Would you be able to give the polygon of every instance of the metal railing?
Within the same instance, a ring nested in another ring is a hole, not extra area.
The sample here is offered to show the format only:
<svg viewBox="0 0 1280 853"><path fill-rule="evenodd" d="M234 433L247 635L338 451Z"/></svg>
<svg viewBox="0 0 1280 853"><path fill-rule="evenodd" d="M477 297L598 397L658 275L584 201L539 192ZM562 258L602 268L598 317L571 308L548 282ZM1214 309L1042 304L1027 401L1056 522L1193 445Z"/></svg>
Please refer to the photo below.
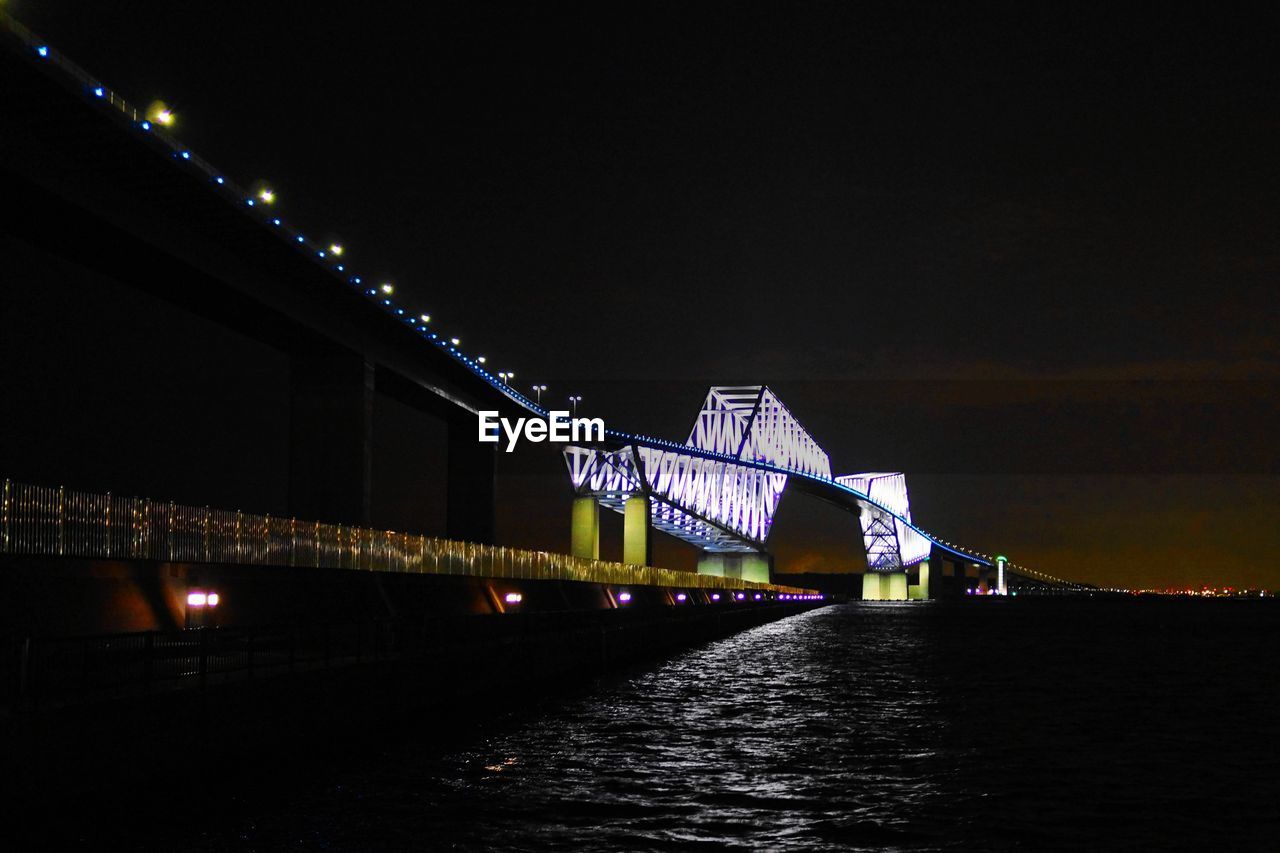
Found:
<svg viewBox="0 0 1280 853"><path fill-rule="evenodd" d="M0 709L127 695L141 691L202 688L211 683L320 667L343 666L425 652L431 636L420 626L406 626L384 621L354 622L235 627L219 627L92 636L23 638L4 654L6 672L0 684Z"/></svg>
<svg viewBox="0 0 1280 853"><path fill-rule="evenodd" d="M804 594L810 590L676 570L581 558L565 554L455 541L412 534L183 505L7 481L0 483L0 554L277 566L292 566L366 571L660 586L695 589L754 589Z"/></svg>

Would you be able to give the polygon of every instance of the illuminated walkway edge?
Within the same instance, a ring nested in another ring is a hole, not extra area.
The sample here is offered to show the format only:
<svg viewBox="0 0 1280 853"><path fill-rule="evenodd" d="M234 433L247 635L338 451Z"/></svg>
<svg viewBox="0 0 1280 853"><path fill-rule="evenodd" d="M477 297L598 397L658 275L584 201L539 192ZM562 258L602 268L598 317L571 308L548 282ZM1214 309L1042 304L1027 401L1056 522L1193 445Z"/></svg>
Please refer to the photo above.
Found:
<svg viewBox="0 0 1280 853"><path fill-rule="evenodd" d="M0 554L276 566L291 566L364 571L581 582L685 588L749 589L783 593L813 593L800 588L573 556L566 554L470 543L404 533L199 507L20 483L5 479L0 490Z"/></svg>

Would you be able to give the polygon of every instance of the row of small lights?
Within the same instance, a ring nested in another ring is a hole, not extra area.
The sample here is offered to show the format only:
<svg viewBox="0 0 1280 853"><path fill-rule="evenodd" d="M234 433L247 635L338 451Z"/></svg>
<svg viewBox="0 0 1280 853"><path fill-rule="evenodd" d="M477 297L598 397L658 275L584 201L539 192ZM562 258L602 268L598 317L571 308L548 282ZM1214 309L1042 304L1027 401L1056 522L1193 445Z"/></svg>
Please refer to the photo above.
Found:
<svg viewBox="0 0 1280 853"><path fill-rule="evenodd" d="M457 337L443 338L425 328L431 321L430 314L408 312L393 301L394 285L388 282L366 288L360 276L348 276L347 282L375 300L389 313L404 320L424 337L435 342L498 390L533 411L545 415L546 411L541 405L541 394L548 389L546 385L532 385L537 398L536 404L510 386L516 375L513 371L499 371L495 376L485 368L486 356L469 357L460 350L461 339ZM701 455L741 464L742 460L727 454L693 448L687 444L608 429L611 435L659 447L695 451ZM294 231L294 242L312 251L317 261L333 259L332 271L346 274L346 265L340 261L346 250L342 244L332 243L326 248L318 248L302 234ZM137 125L145 132L153 132L153 125L171 129L176 123L176 114L161 101L155 101ZM199 166L212 175L214 183L227 188L227 179L166 135L158 133L154 135L175 150L176 157ZM275 205L277 193L268 186L261 186L255 195L237 194L248 208ZM959 552L975 554L990 562L992 558L985 553L964 551L961 547L916 527L920 533ZM95 85L90 89L95 98L118 100L104 85ZM37 55L46 59L52 55L47 44L37 44L34 49ZM1068 582L1031 570L1015 566L1019 570L1060 583ZM271 217L269 223L287 233L289 229L279 217ZM828 479L801 471L790 471L791 474L824 481ZM579 394L567 397L575 411L582 398Z"/></svg>
<svg viewBox="0 0 1280 853"><path fill-rule="evenodd" d="M192 608L217 607L220 603L219 593L195 590L187 594L187 605ZM782 593L775 595L769 595L770 599L793 601L807 601L824 600L825 596L821 594L798 594ZM503 600L507 605L517 605L523 602L523 594L518 592L509 592L504 595ZM629 591L619 591L616 596L618 603L624 606L632 601L632 595ZM675 600L679 603L685 603L688 599L687 593L680 592L675 595ZM736 592L732 600L741 601L745 600L746 592ZM764 599L763 593L753 593L753 600L760 601ZM710 597L712 601L720 601L720 593L713 593Z"/></svg>
<svg viewBox="0 0 1280 853"><path fill-rule="evenodd" d="M426 327L431 321L431 315L422 312L417 316L396 305L392 298L396 288L391 282L383 282L376 288L365 288L361 276L351 276L348 280L350 284L363 290L365 295L381 302L382 307L397 317L406 318L406 322L431 340L437 341L440 346L448 346L449 352L462 361L476 373L495 385L494 376L483 367L488 361L483 354L470 359L460 350L461 338L451 336L447 342L436 334L427 332ZM302 234L294 232L295 242L313 249L317 259L333 258L335 272L346 273L346 264L338 261L346 252L343 244L333 243L326 249L316 249ZM151 130L151 121L168 128L176 123L176 116L162 102L156 101L148 112L149 121L139 123L143 130ZM264 185L258 191L256 197L248 196L244 199L246 206L253 208L261 204L269 206L275 204L277 197L276 191ZM495 375L504 392L512 392L511 384L516 377L515 371L500 371ZM547 391L548 385L531 385L540 407L542 392ZM576 409L583 398L579 395L571 395L566 400ZM280 218L274 217L270 220L273 226L288 229ZM184 160L191 160L191 152L182 149L178 155ZM105 97L104 87L98 87L93 91L97 97ZM213 180L220 186L225 186L225 178L217 175Z"/></svg>
<svg viewBox="0 0 1280 853"><path fill-rule="evenodd" d="M825 595L814 593L797 594L793 593L780 593L767 596L771 600L802 601L816 601L825 600ZM623 590L616 593L615 598L619 605L625 606L631 602L633 598L631 591ZM503 599L506 604L513 605L520 604L523 600L523 594L516 592L506 593ZM731 597L731 601L746 601L747 592L736 592ZM674 596L677 603L684 603L688 601L688 593L680 592ZM753 601L762 601L766 598L765 594L757 592L751 595ZM721 601L721 594L717 592L709 595L710 601Z"/></svg>
<svg viewBox="0 0 1280 853"><path fill-rule="evenodd" d="M1070 586L1080 586L1069 581L1007 561L1007 567L1019 573L1030 574L1042 579ZM942 544L958 551L963 551L962 547L926 531L922 528L918 528L920 532L937 543ZM990 555L982 552L967 552L990 561L995 560Z"/></svg>
<svg viewBox="0 0 1280 853"><path fill-rule="evenodd" d="M749 466L752 460L743 460L728 454L698 448L685 443L614 430L605 430L614 437L636 441L654 447L677 449L685 453L742 465L745 461ZM767 471L803 477L825 483L837 485L851 493L856 494L888 512L896 518L902 518L898 514L861 493L831 478L821 477L805 471L784 468L780 471L775 470L782 466L768 465ZM993 558L982 552L968 551L963 548L928 532L906 519L901 519L927 538L939 544L944 544L959 553L983 558L992 564Z"/></svg>
<svg viewBox="0 0 1280 853"><path fill-rule="evenodd" d="M409 311L394 301L395 286L388 281L369 287L362 277L348 273L344 257L347 247L335 242L326 246L318 245L300 232L292 229L279 217L267 215L263 219L283 234L291 236L294 243L303 248L331 272L344 274L344 281L375 301L389 314L400 319L426 339L434 342L498 390L530 409L545 414L540 404L546 385L535 385L530 388L539 398L536 404L510 386L517 376L514 371L489 372L485 355L470 356L461 350L461 338L454 336L444 337L427 329L432 319L431 314ZM177 114L162 101L155 101L142 116L106 86L94 83L87 88L95 99L107 101L135 117L132 123L172 149L175 158L198 167L209 174L212 182L250 209L263 210L277 204L278 194L270 185L262 185L253 193L243 192L208 163L167 134L177 123ZM36 43L32 48L41 59L55 58L48 44ZM68 67L79 78L88 77L68 60L58 56L60 66ZM583 397L574 394L567 400L576 409ZM32 42L27 32L18 32Z"/></svg>
<svg viewBox="0 0 1280 853"><path fill-rule="evenodd" d="M684 443L614 430L605 431L615 437L635 441L654 447L677 449L685 453L730 462L741 465L745 461L731 455L695 447ZM901 519L934 543L945 545L960 554L979 557L994 565L994 558L983 552L971 551L933 534L905 519ZM833 479L817 476L811 473L792 469L783 469L788 475L805 477L813 480L837 485L868 500L898 518L898 514L874 501L869 497ZM1071 583L1042 573L1016 566L1010 562L1009 567L1019 569L1059 583L1069 584ZM769 470L781 467L771 465ZM751 460L745 460L749 465Z"/></svg>

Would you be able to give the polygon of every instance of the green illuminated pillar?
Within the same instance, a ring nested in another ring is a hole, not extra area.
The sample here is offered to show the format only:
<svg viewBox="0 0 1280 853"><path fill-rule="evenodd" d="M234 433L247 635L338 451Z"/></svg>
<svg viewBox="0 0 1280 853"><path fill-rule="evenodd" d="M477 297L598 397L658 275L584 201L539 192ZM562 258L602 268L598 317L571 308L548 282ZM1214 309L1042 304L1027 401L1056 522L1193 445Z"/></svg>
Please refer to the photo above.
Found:
<svg viewBox="0 0 1280 853"><path fill-rule="evenodd" d="M590 559L599 559L599 507L594 497L574 497L572 509L571 540L571 552L573 556Z"/></svg>
<svg viewBox="0 0 1280 853"><path fill-rule="evenodd" d="M873 572L869 571L863 574L863 600L870 601L906 601L909 597L907 572Z"/></svg>
<svg viewBox="0 0 1280 853"><path fill-rule="evenodd" d="M743 554L741 575L744 580L763 583L771 583L772 556L766 553Z"/></svg>
<svg viewBox="0 0 1280 853"><path fill-rule="evenodd" d="M734 578L763 583L771 583L772 556L767 553L714 553L704 552L700 555L697 570L699 574Z"/></svg>
<svg viewBox="0 0 1280 853"><path fill-rule="evenodd" d="M930 599L930 572L931 568L928 559L919 564L918 569L918 584L913 586L909 587L909 597L913 599L926 600Z"/></svg>
<svg viewBox="0 0 1280 853"><path fill-rule="evenodd" d="M648 497L640 495L627 498L624 510L624 526L623 563L647 566L651 564L651 522Z"/></svg>
<svg viewBox="0 0 1280 853"><path fill-rule="evenodd" d="M697 572L699 574L720 577L724 577L729 576L726 570L726 554L717 553L701 552L698 559Z"/></svg>

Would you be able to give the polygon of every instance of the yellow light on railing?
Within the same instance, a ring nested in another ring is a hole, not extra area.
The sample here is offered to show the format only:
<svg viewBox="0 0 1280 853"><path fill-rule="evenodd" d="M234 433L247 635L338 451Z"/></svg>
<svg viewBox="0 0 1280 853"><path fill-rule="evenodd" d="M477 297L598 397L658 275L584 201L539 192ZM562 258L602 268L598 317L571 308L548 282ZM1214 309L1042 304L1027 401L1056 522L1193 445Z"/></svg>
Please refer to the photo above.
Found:
<svg viewBox="0 0 1280 853"><path fill-rule="evenodd" d="M192 507L46 488L0 479L0 553L59 554L63 552L120 559L154 559L272 565L273 554L295 554L297 564L325 568L557 580L569 579L627 587L643 584L683 588L730 584L734 588L766 589L770 587L651 567L647 568L511 548L461 543L406 534ZM219 593L198 588L187 591L189 608L218 608ZM194 528L205 533L196 541L186 541L175 534Z"/></svg>

